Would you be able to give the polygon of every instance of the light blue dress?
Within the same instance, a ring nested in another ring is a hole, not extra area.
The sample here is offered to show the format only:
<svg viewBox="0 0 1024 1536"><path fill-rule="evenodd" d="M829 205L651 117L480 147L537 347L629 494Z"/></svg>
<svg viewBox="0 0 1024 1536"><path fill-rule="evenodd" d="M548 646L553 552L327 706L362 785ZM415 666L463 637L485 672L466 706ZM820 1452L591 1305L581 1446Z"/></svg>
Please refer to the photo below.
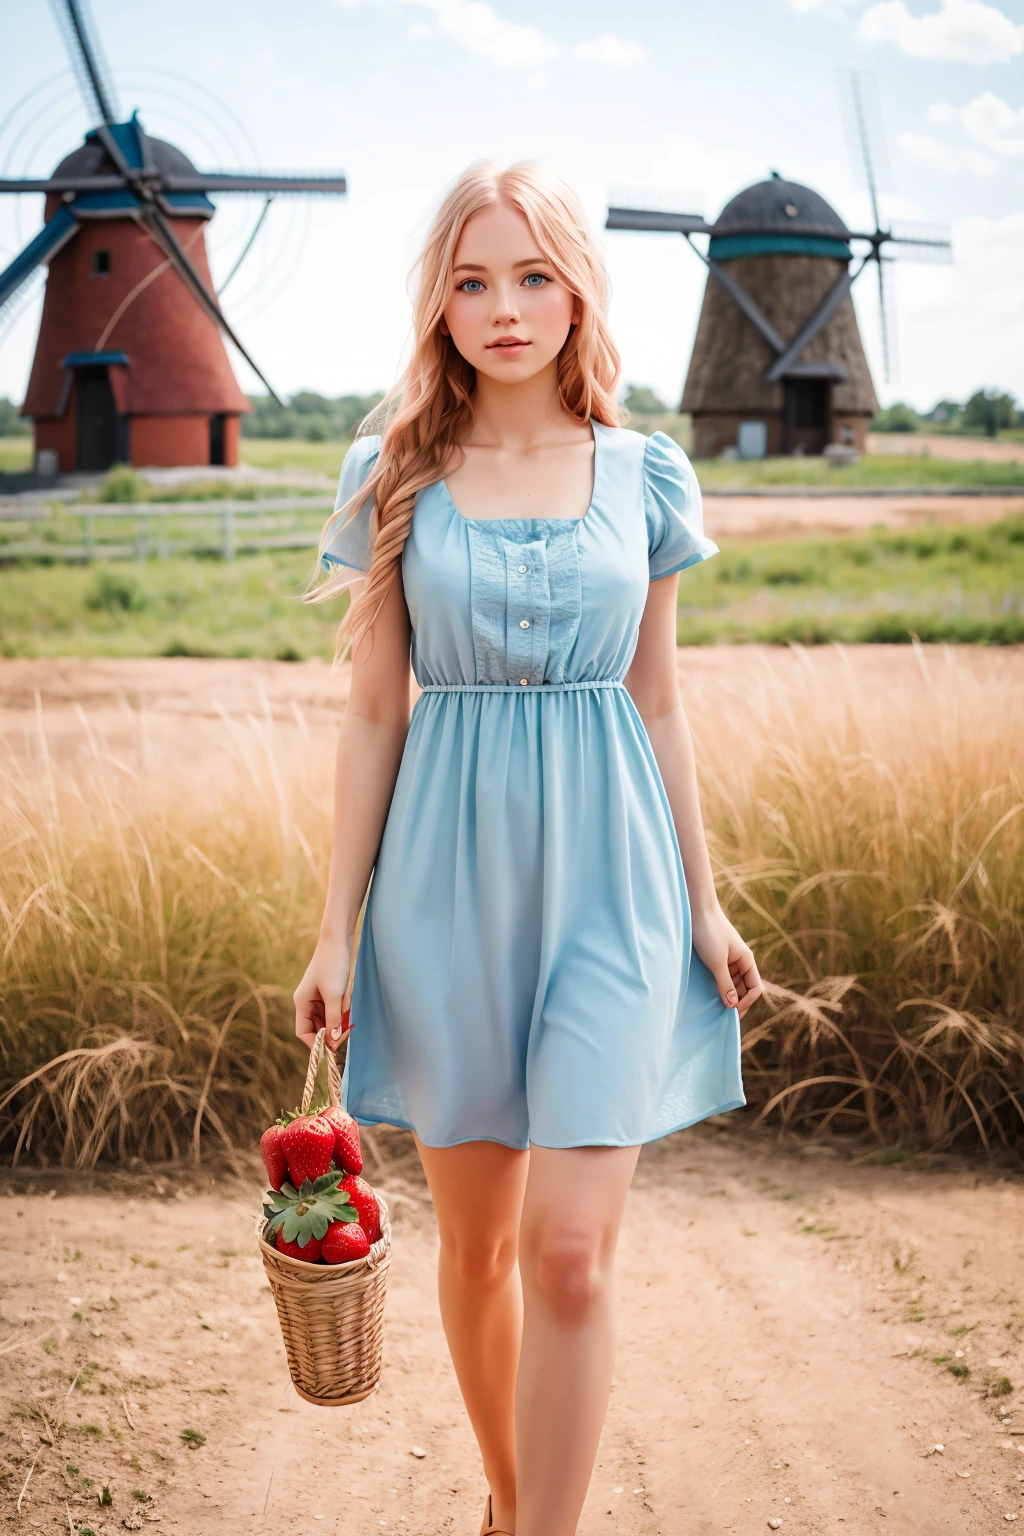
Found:
<svg viewBox="0 0 1024 1536"><path fill-rule="evenodd" d="M432 1147L486 1139L516 1148L637 1145L743 1103L738 1013L723 1006L708 969L692 951L689 905L670 808L649 739L623 682L635 648L649 583L718 553L702 529L700 492L691 465L674 440L594 424L594 496L584 518L463 518L441 480L419 494L401 565L412 630L411 661L420 687L371 883L355 972L343 1102L358 1121L410 1127ZM324 560L364 571L369 566L370 502L331 541ZM379 453L379 437L355 441L342 466L338 506L356 492Z"/></svg>

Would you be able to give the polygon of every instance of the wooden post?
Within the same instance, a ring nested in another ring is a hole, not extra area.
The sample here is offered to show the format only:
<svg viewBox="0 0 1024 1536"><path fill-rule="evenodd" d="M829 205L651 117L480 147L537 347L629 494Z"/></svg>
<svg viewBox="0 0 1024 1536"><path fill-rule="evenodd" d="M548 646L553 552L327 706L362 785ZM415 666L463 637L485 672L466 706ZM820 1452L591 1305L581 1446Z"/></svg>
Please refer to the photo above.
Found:
<svg viewBox="0 0 1024 1536"><path fill-rule="evenodd" d="M234 513L232 507L226 507L223 512L223 538L222 551L224 560L233 560L235 553L234 522Z"/></svg>
<svg viewBox="0 0 1024 1536"><path fill-rule="evenodd" d="M89 562L94 558L94 516L92 512L87 512L84 519L85 523L85 531L86 557Z"/></svg>

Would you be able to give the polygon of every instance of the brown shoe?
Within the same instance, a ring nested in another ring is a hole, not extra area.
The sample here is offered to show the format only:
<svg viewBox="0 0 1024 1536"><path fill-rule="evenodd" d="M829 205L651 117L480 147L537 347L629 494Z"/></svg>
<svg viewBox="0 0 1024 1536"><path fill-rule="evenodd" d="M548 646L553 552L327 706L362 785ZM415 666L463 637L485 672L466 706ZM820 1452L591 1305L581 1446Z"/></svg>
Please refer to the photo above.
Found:
<svg viewBox="0 0 1024 1536"><path fill-rule="evenodd" d="M495 1526L492 1521L492 1505L491 1496L488 1495L480 1536L512 1536L512 1533L507 1532Z"/></svg>

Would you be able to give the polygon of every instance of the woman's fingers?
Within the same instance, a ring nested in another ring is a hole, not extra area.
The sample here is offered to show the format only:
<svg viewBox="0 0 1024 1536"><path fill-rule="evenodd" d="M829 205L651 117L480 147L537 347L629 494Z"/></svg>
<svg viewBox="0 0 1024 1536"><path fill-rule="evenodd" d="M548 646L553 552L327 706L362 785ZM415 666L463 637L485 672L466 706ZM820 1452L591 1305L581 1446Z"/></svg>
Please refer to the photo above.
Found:
<svg viewBox="0 0 1024 1536"><path fill-rule="evenodd" d="M342 1032L343 1001L341 993L326 995L323 1000L324 1022L327 1044L334 1048L340 1043Z"/></svg>
<svg viewBox="0 0 1024 1536"><path fill-rule="evenodd" d="M737 990L730 969L727 953L722 959L710 967L720 994L723 1003L728 1007L733 1007L737 1005L738 999Z"/></svg>
<svg viewBox="0 0 1024 1536"><path fill-rule="evenodd" d="M324 1009L320 991L315 985L311 985L307 975L293 994L295 1009L295 1034L311 1050L319 1028L324 1027Z"/></svg>
<svg viewBox="0 0 1024 1536"><path fill-rule="evenodd" d="M738 1008L741 1015L751 1006L762 993L762 985L755 959L748 946L743 945L730 959L729 964L730 973L733 978L738 996Z"/></svg>

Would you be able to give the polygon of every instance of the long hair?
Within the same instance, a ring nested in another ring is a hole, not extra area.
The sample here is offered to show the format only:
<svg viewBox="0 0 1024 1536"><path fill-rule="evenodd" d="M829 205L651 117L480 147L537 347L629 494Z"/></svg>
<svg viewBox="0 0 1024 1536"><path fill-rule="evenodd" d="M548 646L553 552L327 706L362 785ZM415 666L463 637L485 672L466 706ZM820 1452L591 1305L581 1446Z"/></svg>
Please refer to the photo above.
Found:
<svg viewBox="0 0 1024 1536"><path fill-rule="evenodd" d="M382 421L382 445L378 460L357 493L328 519L320 542L321 556L335 533L371 499L371 561L362 593L351 605L339 629L338 655L358 643L370 630L399 572L418 493L441 478L458 440L472 420L475 371L441 329L442 314L451 294L455 252L465 223L476 212L502 201L522 213L541 251L578 302L579 320L572 327L557 360L558 391L563 408L579 420L619 426L621 414L613 398L621 361L607 326L608 281L602 258L572 190L548 169L534 163L521 163L504 170L484 161L469 166L444 195L412 274L414 347L407 369L367 423ZM324 602L340 594L355 578L353 571L336 568L304 596L307 602Z"/></svg>

